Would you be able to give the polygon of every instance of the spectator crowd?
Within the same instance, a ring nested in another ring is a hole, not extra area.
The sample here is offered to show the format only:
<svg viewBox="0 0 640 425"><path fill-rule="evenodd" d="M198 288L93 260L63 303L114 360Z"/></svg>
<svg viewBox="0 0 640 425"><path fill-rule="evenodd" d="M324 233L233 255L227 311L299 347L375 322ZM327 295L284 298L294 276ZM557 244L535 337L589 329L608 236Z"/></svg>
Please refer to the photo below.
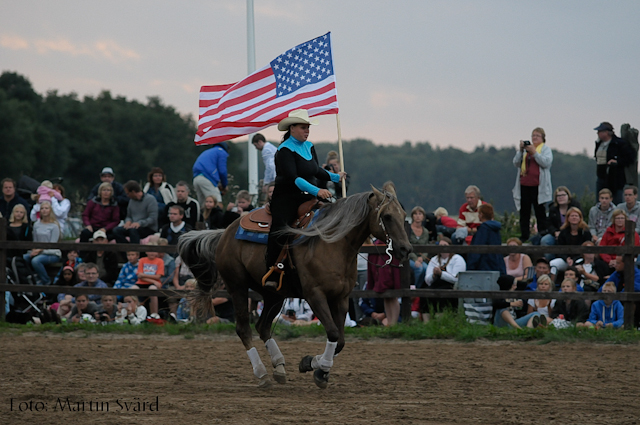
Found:
<svg viewBox="0 0 640 425"><path fill-rule="evenodd" d="M104 167L86 199L78 241L96 244L147 244L145 253L98 250L62 252L58 249L8 250L8 265L19 284L27 277L34 284L104 288L195 289L193 276L179 257L159 252L153 247L177 244L181 236L195 229L224 229L259 202L244 189L236 194L235 201L223 206L222 197L227 191L227 147L224 142L202 152L194 164L191 182L181 180L172 185L160 166L151 168L144 184L133 180L120 184L112 167ZM616 136L610 123L604 122L595 128L598 138L595 149L597 202L594 206L581 205L571 191L569 181L554 188L552 180L553 150L547 143L545 131L539 127L532 131L530 141L519 141L512 163L517 170L512 199L519 213L520 236L507 239L507 246L535 245L616 246L624 245L626 220L635 222L635 242L638 246L640 229L637 173L625 172L637 159L637 143ZM506 256L484 253L463 255L442 253L431 257L423 253L410 254L411 279L415 288L454 289L465 271L497 272L497 285L504 291L516 290L577 292L590 291L613 292L624 290L624 258L605 254L557 255L548 252L536 259L516 252ZM211 299L217 315L208 317L195 317L186 298L73 295L60 293L49 308L58 318L73 322L88 321L138 324L163 312L173 320L198 320L209 323L233 321L233 308L229 299ZM468 185L456 218L441 206L431 213L419 205L412 208L405 230L413 245L502 245L502 224L496 220L494 210L477 185ZM44 180L27 200L19 195L15 179L3 178L0 213L6 220L8 240L57 243L65 232L71 207L63 186ZM514 299L506 295L504 300L493 300L491 320L495 326L525 327L573 325L599 328L622 326L623 306L618 302L561 301L538 299ZM352 299L347 323L392 325L400 320L398 299ZM398 267L379 267L387 257L365 254L359 259L357 289L369 288L377 292L400 287ZM251 142L262 154L265 170L260 200L268 201L275 176L273 161L276 148L259 134ZM297 325L314 323L313 314L304 300L288 299L277 321ZM422 299L412 302L413 315L427 321L446 308L457 308L458 299ZM336 154L331 152L323 166L334 171L341 168ZM635 267L635 290L640 292L640 271ZM330 187L337 198L342 197L341 187ZM371 244L385 243L372 239Z"/></svg>

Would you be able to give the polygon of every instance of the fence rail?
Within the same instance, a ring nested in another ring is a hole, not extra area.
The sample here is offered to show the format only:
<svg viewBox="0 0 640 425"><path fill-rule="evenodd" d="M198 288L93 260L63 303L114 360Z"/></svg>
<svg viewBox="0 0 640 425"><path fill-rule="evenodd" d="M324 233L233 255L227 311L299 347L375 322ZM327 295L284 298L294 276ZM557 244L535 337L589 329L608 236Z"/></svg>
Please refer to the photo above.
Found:
<svg viewBox="0 0 640 425"><path fill-rule="evenodd" d="M482 246L478 245L464 246L413 245L414 252L431 254L446 253L468 254L475 253L485 254L494 253L505 255L516 253L538 256L548 253L564 255L581 255L585 253L622 255L625 259L624 279L625 293L607 294L590 292L578 293L571 293L519 291L509 291L508 295L503 291L477 291L410 289L411 270L406 260L401 270L401 289L377 293L373 291L352 291L351 298L402 298L402 316L404 321L410 317L410 300L414 297L439 298L487 298L492 299L517 298L571 300L618 300L624 303L624 321L626 330L632 328L636 302L640 302L640 293L634 293L634 256L640 254L640 246L634 246L635 223L627 219L624 246ZM119 252L136 251L143 252L150 249L149 245L127 244L101 244L68 242L52 243L44 243L6 240L6 220L0 217L0 286L0 292L30 292L109 295L170 296L174 297L184 295L188 291L174 290L124 289L53 286L7 285L6 268L6 253L8 249L52 249L86 251L112 251ZM360 253L385 254L385 246L362 246ZM153 250L159 252L176 253L176 246L153 246ZM3 295L0 299L0 320L4 321L5 311L5 299ZM229 297L226 291L217 291L215 297ZM250 291L252 299L262 299L258 293Z"/></svg>

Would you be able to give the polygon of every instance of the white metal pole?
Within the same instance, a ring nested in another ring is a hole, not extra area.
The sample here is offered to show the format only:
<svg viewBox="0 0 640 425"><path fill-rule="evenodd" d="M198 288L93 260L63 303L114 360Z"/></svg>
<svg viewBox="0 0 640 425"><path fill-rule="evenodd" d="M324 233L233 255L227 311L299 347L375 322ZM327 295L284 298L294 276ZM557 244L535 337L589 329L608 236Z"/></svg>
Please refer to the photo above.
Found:
<svg viewBox="0 0 640 425"><path fill-rule="evenodd" d="M254 72L256 68L255 61L255 42L254 19L254 9L253 0L247 0L247 53L248 75ZM251 142L254 134L249 135L247 150L248 166L248 189L250 194L255 195L259 193L258 182L258 152L252 144Z"/></svg>
<svg viewBox="0 0 640 425"><path fill-rule="evenodd" d="M336 116L337 123L338 141L339 155L340 159L341 171L345 171L345 165L344 160L343 147L341 135L341 126L340 122L339 113L337 113ZM346 198L347 196L346 181L342 179L342 196Z"/></svg>

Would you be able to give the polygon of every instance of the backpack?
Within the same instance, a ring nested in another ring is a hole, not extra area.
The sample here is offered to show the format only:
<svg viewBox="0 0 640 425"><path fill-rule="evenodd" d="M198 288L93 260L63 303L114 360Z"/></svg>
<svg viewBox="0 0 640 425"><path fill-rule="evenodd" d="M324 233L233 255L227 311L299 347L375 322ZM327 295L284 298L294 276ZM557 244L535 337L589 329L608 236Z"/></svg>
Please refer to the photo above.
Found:
<svg viewBox="0 0 640 425"><path fill-rule="evenodd" d="M37 279L37 274L33 270L30 264L25 260L21 257L13 257L11 261L11 280L17 284L28 285L36 285L38 280Z"/></svg>

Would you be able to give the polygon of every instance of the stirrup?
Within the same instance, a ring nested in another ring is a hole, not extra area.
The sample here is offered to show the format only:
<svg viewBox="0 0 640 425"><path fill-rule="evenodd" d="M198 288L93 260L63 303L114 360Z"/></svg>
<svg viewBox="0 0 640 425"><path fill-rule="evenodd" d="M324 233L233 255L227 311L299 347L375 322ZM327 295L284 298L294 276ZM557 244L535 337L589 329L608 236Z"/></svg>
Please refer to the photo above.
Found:
<svg viewBox="0 0 640 425"><path fill-rule="evenodd" d="M271 267L267 273L263 276L262 281L262 286L273 288L278 291L282 288L284 273L284 267L283 263L279 262L276 265ZM269 281L269 277L276 272L280 276L275 276L276 280L270 279Z"/></svg>

